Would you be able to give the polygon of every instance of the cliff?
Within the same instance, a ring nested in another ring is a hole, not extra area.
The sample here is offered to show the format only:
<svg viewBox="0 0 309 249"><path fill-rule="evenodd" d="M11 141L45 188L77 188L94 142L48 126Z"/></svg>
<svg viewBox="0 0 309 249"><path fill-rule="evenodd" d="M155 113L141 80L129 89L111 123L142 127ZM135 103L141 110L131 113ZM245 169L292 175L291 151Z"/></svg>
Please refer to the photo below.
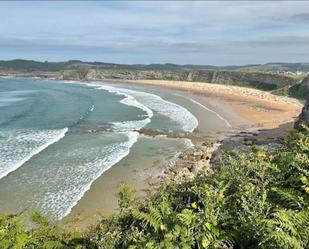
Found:
<svg viewBox="0 0 309 249"><path fill-rule="evenodd" d="M69 80L99 80L108 79L131 80L166 80L183 81L202 82L237 85L253 87L266 90L276 89L281 87L293 85L297 83L297 79L293 77L271 73L253 72L228 71L208 70L165 70L135 70L113 69L90 69L85 72L78 70L64 70L58 79Z"/></svg>
<svg viewBox="0 0 309 249"><path fill-rule="evenodd" d="M291 92L293 96L305 99L306 101L305 107L304 105L301 115L300 113L300 115L298 120L295 125L296 128L300 126L301 125L309 125L309 76L308 76L299 84L298 84L291 88Z"/></svg>
<svg viewBox="0 0 309 249"><path fill-rule="evenodd" d="M291 96L307 100L309 100L309 74L307 77L306 76L302 82L291 87L289 91Z"/></svg>

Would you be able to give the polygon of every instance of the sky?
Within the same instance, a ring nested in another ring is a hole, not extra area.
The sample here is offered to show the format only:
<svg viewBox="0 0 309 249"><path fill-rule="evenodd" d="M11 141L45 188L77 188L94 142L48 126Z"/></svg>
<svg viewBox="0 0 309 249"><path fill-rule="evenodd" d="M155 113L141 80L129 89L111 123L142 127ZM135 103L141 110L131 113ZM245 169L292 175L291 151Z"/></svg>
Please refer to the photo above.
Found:
<svg viewBox="0 0 309 249"><path fill-rule="evenodd" d="M75 2L53 1L49 2L41 1L0 2L0 60L4 60L20 58L44 61L61 61L73 59L131 64L143 64L158 63L230 65L252 64L274 62L309 62L309 2L303 1L278 1L271 1L156 1L91 1Z"/></svg>

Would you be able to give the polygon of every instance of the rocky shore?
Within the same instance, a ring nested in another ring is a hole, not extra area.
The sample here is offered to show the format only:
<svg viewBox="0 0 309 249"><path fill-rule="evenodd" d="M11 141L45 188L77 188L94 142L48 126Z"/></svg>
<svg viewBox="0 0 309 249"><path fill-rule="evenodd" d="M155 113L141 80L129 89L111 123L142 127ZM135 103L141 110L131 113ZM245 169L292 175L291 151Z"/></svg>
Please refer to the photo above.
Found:
<svg viewBox="0 0 309 249"><path fill-rule="evenodd" d="M208 174L212 174L211 162L214 152L218 149L221 144L218 142L212 141L214 142L204 142L200 145L190 148L186 150L177 156L176 160L169 163L161 174L150 178L148 182L151 187L150 192L157 190L161 187L173 182L179 183L192 180L199 174L202 172Z"/></svg>
<svg viewBox="0 0 309 249"><path fill-rule="evenodd" d="M282 143L288 134L285 126L290 126L290 124L284 124L276 129L266 129L250 131L244 131L228 136L221 140L216 140L214 139L202 142L200 144L186 150L177 156L175 160L167 165L161 174L150 178L148 182L151 188L146 191L151 193L173 182L176 183L180 183L193 180L197 176L200 174L212 175L214 169L220 165L220 159L224 152L236 152L250 150L253 145L261 147L270 152L274 151L282 147ZM296 123L300 122L305 125L309 124L307 120L303 120L303 112Z"/></svg>

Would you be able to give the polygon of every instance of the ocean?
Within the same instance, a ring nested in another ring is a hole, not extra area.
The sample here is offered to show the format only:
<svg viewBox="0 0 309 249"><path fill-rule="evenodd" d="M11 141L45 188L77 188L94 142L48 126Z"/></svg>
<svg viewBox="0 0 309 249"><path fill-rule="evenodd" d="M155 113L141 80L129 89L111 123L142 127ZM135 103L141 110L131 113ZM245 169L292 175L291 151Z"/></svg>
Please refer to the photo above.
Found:
<svg viewBox="0 0 309 249"><path fill-rule="evenodd" d="M46 215L57 220L66 216L90 188L92 183L110 168L129 155L131 147L139 141L140 136L137 131L142 128L146 128L163 131L181 131L192 132L198 125L197 119L185 108L151 93L117 85L106 84L100 85L88 83L59 81L35 78L17 78L1 77L0 82L0 212L18 212L28 210L37 210ZM191 144L186 140L179 139L180 148L186 149Z"/></svg>

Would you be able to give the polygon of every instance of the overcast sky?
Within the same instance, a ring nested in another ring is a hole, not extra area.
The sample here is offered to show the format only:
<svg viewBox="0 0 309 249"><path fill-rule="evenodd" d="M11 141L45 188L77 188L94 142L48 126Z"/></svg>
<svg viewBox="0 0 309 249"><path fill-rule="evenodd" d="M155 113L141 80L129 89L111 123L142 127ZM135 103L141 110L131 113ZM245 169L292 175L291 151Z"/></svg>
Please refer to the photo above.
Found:
<svg viewBox="0 0 309 249"><path fill-rule="evenodd" d="M75 2L27 2L0 2L0 59L11 59L18 58L55 61L75 59L121 63L164 63L168 62L180 64L211 64L215 65L248 64L272 62L309 62L309 2L285 1L258 1L254 2L216 1L210 2L202 1L178 2L122 1L106 2L93 1Z"/></svg>

